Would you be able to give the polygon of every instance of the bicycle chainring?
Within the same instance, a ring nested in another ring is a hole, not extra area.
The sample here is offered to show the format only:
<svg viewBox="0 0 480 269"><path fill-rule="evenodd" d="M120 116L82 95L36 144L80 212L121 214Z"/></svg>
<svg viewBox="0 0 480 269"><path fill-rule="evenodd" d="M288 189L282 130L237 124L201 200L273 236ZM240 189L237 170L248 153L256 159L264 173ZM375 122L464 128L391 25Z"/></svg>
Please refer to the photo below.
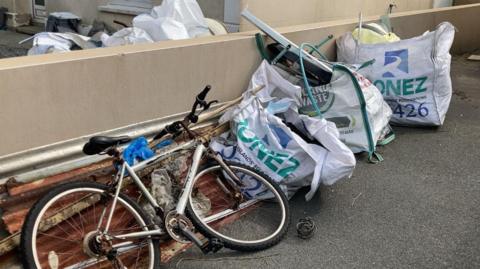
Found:
<svg viewBox="0 0 480 269"><path fill-rule="evenodd" d="M181 243L186 244L191 242L188 238L183 235L179 227L182 225L192 232L194 231L194 226L190 219L189 219L185 216L179 214L174 210L173 210L169 212L168 213L165 218L165 228L169 235L176 241Z"/></svg>

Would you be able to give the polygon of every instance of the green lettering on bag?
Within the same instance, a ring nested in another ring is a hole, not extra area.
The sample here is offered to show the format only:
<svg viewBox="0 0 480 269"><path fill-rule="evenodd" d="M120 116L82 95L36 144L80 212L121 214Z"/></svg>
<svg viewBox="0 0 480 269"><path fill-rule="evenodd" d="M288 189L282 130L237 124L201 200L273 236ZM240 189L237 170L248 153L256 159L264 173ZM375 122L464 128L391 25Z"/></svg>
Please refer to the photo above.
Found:
<svg viewBox="0 0 480 269"><path fill-rule="evenodd" d="M386 86L387 90L386 91L388 96L391 91L389 90L393 90L395 96L396 95L401 95L401 80L397 80L396 83L397 84L395 88L394 83L392 80L387 80L386 82Z"/></svg>
<svg viewBox="0 0 480 269"><path fill-rule="evenodd" d="M259 138L255 138L254 142L251 144L249 148L252 152L255 151L256 148L258 148L257 158L260 160L263 160L267 154L263 145L260 140L257 139Z"/></svg>
<svg viewBox="0 0 480 269"><path fill-rule="evenodd" d="M375 80L374 84L384 96L406 96L421 93L427 91L427 88L423 86L428 79L428 77L417 77L419 78L406 79L394 80L388 79L390 80Z"/></svg>
<svg viewBox="0 0 480 269"><path fill-rule="evenodd" d="M420 77L416 79L417 83L418 81L419 83L416 89L416 93L426 92L427 90L427 88L422 88L425 82L427 81L428 77Z"/></svg>
<svg viewBox="0 0 480 269"><path fill-rule="evenodd" d="M245 143L250 143L254 141L256 136L255 135L254 133L249 130L248 129L248 121L244 120L238 123L238 128L237 133L240 140ZM247 132L253 135L253 137L247 137Z"/></svg>
<svg viewBox="0 0 480 269"><path fill-rule="evenodd" d="M277 156L269 155L267 159L264 161L265 165L271 169L271 170L275 172L279 169L278 168L273 162L274 161L278 163L278 164L282 164L284 161L285 160L280 157L282 156Z"/></svg>
<svg viewBox="0 0 480 269"><path fill-rule="evenodd" d="M385 90L385 83L383 81L379 80L378 80L374 82L374 85L379 89L382 94L382 95L386 95Z"/></svg>
<svg viewBox="0 0 480 269"><path fill-rule="evenodd" d="M294 158L292 157L288 159L292 164L292 166L287 167L280 170L278 173L280 176L285 177L296 170L300 165L300 162Z"/></svg>
<svg viewBox="0 0 480 269"><path fill-rule="evenodd" d="M243 120L238 122L237 131L237 136L240 141L246 144L251 144L248 148L252 153L256 150L258 150L256 158L265 164L269 169L276 173L283 178L289 175L293 172L300 166L300 162L293 157L288 154L274 151L268 149L264 142L257 137L248 127L248 120ZM293 164L287 167L283 168L278 172L279 168L277 165L285 164L285 160Z"/></svg>
<svg viewBox="0 0 480 269"><path fill-rule="evenodd" d="M412 79L404 79L403 82L403 95L410 95L416 93L412 90L410 91L408 90L413 89L414 86L413 83L414 80Z"/></svg>

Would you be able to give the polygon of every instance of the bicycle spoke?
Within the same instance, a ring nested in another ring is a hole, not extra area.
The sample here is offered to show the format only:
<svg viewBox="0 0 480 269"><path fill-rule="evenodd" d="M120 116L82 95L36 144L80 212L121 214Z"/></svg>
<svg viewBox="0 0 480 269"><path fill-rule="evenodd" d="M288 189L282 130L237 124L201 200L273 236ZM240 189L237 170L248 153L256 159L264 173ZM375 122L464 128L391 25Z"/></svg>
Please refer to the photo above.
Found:
<svg viewBox="0 0 480 269"><path fill-rule="evenodd" d="M66 238L53 235L41 232L42 233L38 233L44 236L46 236L58 239L63 241L67 241L75 243L78 243L78 241L66 239Z"/></svg>
<svg viewBox="0 0 480 269"><path fill-rule="evenodd" d="M242 182L241 186L232 185L234 181L230 179L220 166L214 166L199 173L195 182L194 191L189 202L195 201L201 204L203 199L209 201L197 207L191 205L199 223L204 230L214 236L233 242L244 244L251 242L266 242L272 238L276 238L286 224L286 209L278 191L271 183L249 169L234 166L229 167Z"/></svg>
<svg viewBox="0 0 480 269"><path fill-rule="evenodd" d="M85 195L92 190L79 188L79 190L71 193L59 194L44 212L48 212L40 216L39 226L46 227L36 231L35 238L36 242L34 248L39 264L39 268L49 268L51 260L58 262L58 268L108 268L112 266L109 260L101 256L111 251L108 246L105 251L101 249L111 244L113 248L118 250L117 256L118 264L122 263L129 268L143 268L142 263L146 258L145 266L151 266L152 253L151 238L139 238L127 240L117 239L115 235L145 231L148 227L137 213L126 202L119 198L113 212L111 227L107 237L102 236L97 229L101 212L112 210L112 200L103 201L101 206L97 205L101 193ZM87 201L92 201L88 207Z"/></svg>

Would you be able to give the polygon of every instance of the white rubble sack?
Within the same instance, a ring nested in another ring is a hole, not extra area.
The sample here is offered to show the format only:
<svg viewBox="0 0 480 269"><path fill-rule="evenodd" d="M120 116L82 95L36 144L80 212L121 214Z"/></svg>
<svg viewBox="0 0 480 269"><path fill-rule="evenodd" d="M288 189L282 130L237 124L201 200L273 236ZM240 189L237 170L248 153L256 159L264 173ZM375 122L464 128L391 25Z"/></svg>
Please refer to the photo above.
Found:
<svg viewBox="0 0 480 269"><path fill-rule="evenodd" d="M310 200L318 189L320 183L331 185L340 179L351 175L356 163L353 153L339 138L339 133L334 123L329 122L324 119L312 118L298 113L299 102L290 98L272 98L264 103L256 96L251 93L256 87L251 84L249 89L244 95L243 101L237 106L226 112L219 121L222 122L230 121L231 133L230 138L225 134L221 137L213 140L211 144L212 149L221 154L225 159L242 163L257 168L275 180L290 197L301 187L310 186L310 190L305 199ZM308 143L298 134L283 122L285 121L295 126L307 127L301 130L303 134L312 138L320 143ZM259 94L266 94L284 86L272 80ZM250 190L249 194L262 193L262 190Z"/></svg>
<svg viewBox="0 0 480 269"><path fill-rule="evenodd" d="M88 37L73 33L62 33L42 32L37 34L33 38L33 44L32 48L28 51L28 55L35 55L52 53L65 52L70 51L71 47L75 44L81 48L84 49L96 48L95 44L88 42L91 39Z"/></svg>
<svg viewBox="0 0 480 269"><path fill-rule="evenodd" d="M359 71L375 84L393 110L392 123L403 125L429 125L438 126L443 124L451 100L452 88L450 73L451 56L449 52L454 39L455 29L453 25L447 22L443 22L437 26L436 30L432 32L427 32L421 36L390 43L368 44L358 44L349 32L337 40L337 50L338 60L351 64L360 64L375 59L374 65Z"/></svg>
<svg viewBox="0 0 480 269"><path fill-rule="evenodd" d="M331 122L335 123L340 133L340 139L355 153L367 151L370 156L374 153L379 140L384 139L385 129L389 129L388 124L392 111L379 92L369 81L352 69L341 65L334 65L332 78L329 84L316 87L312 89L312 94L322 113L322 117ZM263 101L268 100L274 97L286 96L295 100L299 103L299 110L300 114L315 116L313 106L305 91L300 88L304 86L301 78L292 75L264 61L256 71L251 81L252 86L276 84L283 85L276 91L263 91L258 94ZM275 89L268 86L267 89Z"/></svg>
<svg viewBox="0 0 480 269"><path fill-rule="evenodd" d="M196 0L164 0L162 4L153 8L150 14L141 14L133 19L133 26L144 30L151 36L154 41L184 39L193 38L201 36L210 35L209 28L201 10Z"/></svg>
<svg viewBox="0 0 480 269"><path fill-rule="evenodd" d="M154 41L147 32L142 29L133 27L128 27L130 28L125 28L118 31L113 34L114 35L109 36L106 34L102 34L101 38L103 45L107 47L119 46L131 44L153 43Z"/></svg>

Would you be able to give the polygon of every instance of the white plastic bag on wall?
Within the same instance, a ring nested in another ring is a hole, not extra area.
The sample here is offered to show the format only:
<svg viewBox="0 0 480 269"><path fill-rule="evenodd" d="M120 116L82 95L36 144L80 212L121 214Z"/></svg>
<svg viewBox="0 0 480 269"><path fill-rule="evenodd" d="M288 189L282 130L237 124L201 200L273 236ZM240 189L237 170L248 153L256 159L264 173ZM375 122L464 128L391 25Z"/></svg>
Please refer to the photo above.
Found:
<svg viewBox="0 0 480 269"><path fill-rule="evenodd" d="M161 6L154 7L151 13L155 13L157 18L168 17L180 22L184 25L190 37L195 37L202 36L210 34L208 26L202 11L196 0L164 0Z"/></svg>
<svg viewBox="0 0 480 269"><path fill-rule="evenodd" d="M133 26L144 30L151 36L154 41L170 40L187 39L210 34L208 27L202 12L198 4L195 0L164 0L162 4L153 8L150 14L142 14L133 18Z"/></svg>
<svg viewBox="0 0 480 269"><path fill-rule="evenodd" d="M150 43L154 42L150 35L142 29L133 27L128 27L130 28L125 28L118 31L113 34L114 35L109 36L105 34L101 37L103 45L107 47L120 46L130 44Z"/></svg>
<svg viewBox="0 0 480 269"><path fill-rule="evenodd" d="M337 50L338 60L344 62L352 64L358 64L375 59L375 63L369 68L365 68L360 72L372 81L381 92L393 111L392 122L403 125L431 125L438 126L443 124L450 103L452 92L452 87L450 75L450 68L451 58L449 51L454 39L455 28L452 24L445 22L437 26L436 30L417 37L396 42L379 44L357 44L349 32L337 40Z"/></svg>
<svg viewBox="0 0 480 269"><path fill-rule="evenodd" d="M187 30L182 23L171 18L154 18L150 15L146 14L141 14L133 19L133 27L142 29L150 35L154 41L173 40L186 39L190 38Z"/></svg>

